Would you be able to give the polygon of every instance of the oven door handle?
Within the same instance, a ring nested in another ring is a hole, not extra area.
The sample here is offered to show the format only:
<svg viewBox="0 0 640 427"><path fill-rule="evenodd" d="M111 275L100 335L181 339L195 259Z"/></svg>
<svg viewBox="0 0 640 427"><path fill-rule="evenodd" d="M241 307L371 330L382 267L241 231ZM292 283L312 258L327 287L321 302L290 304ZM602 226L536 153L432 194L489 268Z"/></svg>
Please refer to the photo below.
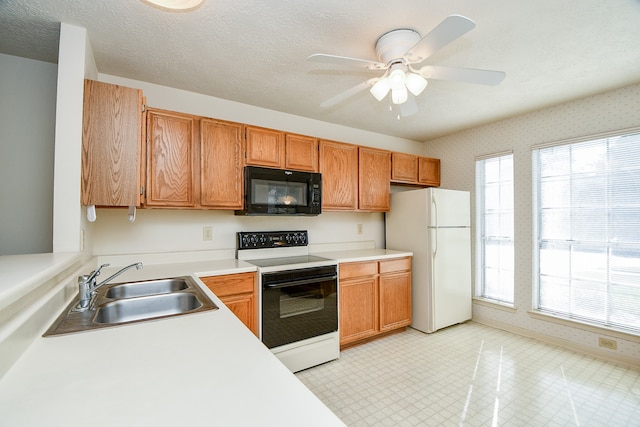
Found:
<svg viewBox="0 0 640 427"><path fill-rule="evenodd" d="M289 281L272 284L263 284L263 287L271 289L301 285L320 282L320 281L333 280L337 280L337 275L333 275L331 276L325 276L306 279L294 281Z"/></svg>

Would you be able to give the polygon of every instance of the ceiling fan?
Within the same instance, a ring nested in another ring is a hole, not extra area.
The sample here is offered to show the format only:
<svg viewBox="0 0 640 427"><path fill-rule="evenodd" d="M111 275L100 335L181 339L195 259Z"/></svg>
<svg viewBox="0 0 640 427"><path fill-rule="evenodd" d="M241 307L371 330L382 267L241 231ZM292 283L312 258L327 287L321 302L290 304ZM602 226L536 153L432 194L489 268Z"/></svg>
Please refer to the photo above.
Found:
<svg viewBox="0 0 640 427"><path fill-rule="evenodd" d="M308 57L308 61L359 67L372 71L385 70L381 77L374 77L328 99L320 104L320 108L329 108L351 97L368 88L377 101L382 101L391 91L391 102L404 108L402 115L408 115L417 111L417 107L413 98L409 98L408 91L418 97L427 86L429 79L456 81L493 86L502 82L506 75L503 71L497 71L429 65L416 68L418 64L422 63L437 51L473 29L476 23L462 15L450 15L422 39L419 33L411 29L396 29L379 36L375 46L378 61L325 54L314 54Z"/></svg>

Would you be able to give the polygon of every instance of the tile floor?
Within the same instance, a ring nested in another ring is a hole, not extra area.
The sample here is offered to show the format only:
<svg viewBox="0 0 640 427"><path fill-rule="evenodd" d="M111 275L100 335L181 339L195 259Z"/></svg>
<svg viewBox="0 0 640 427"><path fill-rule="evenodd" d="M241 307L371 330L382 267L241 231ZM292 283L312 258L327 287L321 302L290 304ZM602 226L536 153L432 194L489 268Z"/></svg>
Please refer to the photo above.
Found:
<svg viewBox="0 0 640 427"><path fill-rule="evenodd" d="M343 351L340 359L297 373L298 378L349 426L640 426L640 370L621 366L472 322L468 322L427 335L413 329Z"/></svg>

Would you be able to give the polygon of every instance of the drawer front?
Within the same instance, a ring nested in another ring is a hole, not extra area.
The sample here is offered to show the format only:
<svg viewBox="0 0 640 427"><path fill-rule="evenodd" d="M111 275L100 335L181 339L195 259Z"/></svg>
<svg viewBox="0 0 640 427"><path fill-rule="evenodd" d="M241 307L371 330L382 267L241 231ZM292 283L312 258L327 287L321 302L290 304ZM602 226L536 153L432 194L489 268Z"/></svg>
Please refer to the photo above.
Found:
<svg viewBox="0 0 640 427"><path fill-rule="evenodd" d="M230 295L245 293L250 293L254 292L255 284L255 273L250 272L248 273L244 273L216 276L208 276L200 278L211 291L219 297Z"/></svg>
<svg viewBox="0 0 640 427"><path fill-rule="evenodd" d="M393 259L380 261L380 274L383 274L393 272L402 271L406 271L411 269L411 257L407 257L403 258Z"/></svg>
<svg viewBox="0 0 640 427"><path fill-rule="evenodd" d="M369 262L359 262L340 264L339 269L339 279L348 279L354 277L358 277L374 275L378 273L378 261L371 261Z"/></svg>

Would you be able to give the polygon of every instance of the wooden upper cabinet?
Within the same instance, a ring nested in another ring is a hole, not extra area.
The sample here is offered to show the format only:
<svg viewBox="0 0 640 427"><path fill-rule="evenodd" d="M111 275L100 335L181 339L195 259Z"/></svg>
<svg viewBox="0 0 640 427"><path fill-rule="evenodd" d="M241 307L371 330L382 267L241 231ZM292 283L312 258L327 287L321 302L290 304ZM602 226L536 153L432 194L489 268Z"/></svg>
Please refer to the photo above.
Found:
<svg viewBox="0 0 640 427"><path fill-rule="evenodd" d="M245 164L250 165L277 168L284 168L285 160L285 140L284 133L280 131L252 126L245 126L246 140L246 153Z"/></svg>
<svg viewBox="0 0 640 427"><path fill-rule="evenodd" d="M359 147L359 209L366 211L389 211L390 207L390 184L389 177L391 173L391 154L389 151L365 147Z"/></svg>
<svg viewBox="0 0 640 427"><path fill-rule="evenodd" d="M318 171L318 141L316 138L302 135L286 134L285 139L285 169L299 170L303 171L316 172Z"/></svg>
<svg viewBox="0 0 640 427"><path fill-rule="evenodd" d="M358 203L358 147L354 145L330 141L319 140L319 170L322 175L322 209L327 211L336 210L356 210Z"/></svg>
<svg viewBox="0 0 640 427"><path fill-rule="evenodd" d="M392 152L392 157L391 182L397 182L416 183L418 180L418 157L414 155L396 152Z"/></svg>
<svg viewBox="0 0 640 427"><path fill-rule="evenodd" d="M116 206L140 206L140 202L143 114L143 99L141 90L89 80L84 81L84 103L83 108L81 201L82 205Z"/></svg>
<svg viewBox="0 0 640 427"><path fill-rule="evenodd" d="M166 111L149 109L147 115L147 135L148 145L146 205L162 207L195 207L194 173L196 169L195 137L196 127L196 117L184 114Z"/></svg>
<svg viewBox="0 0 640 427"><path fill-rule="evenodd" d="M200 126L200 136L201 168L200 172L201 206L228 209L242 209L242 184L243 180L242 169L242 124L206 119L202 119Z"/></svg>
<svg viewBox="0 0 640 427"><path fill-rule="evenodd" d="M391 183L413 185L425 187L436 187L440 186L440 160L438 159L397 152L392 153Z"/></svg>
<svg viewBox="0 0 640 427"><path fill-rule="evenodd" d="M423 185L436 187L440 187L440 159L431 158L423 157L418 157L419 165L419 175L418 182Z"/></svg>

